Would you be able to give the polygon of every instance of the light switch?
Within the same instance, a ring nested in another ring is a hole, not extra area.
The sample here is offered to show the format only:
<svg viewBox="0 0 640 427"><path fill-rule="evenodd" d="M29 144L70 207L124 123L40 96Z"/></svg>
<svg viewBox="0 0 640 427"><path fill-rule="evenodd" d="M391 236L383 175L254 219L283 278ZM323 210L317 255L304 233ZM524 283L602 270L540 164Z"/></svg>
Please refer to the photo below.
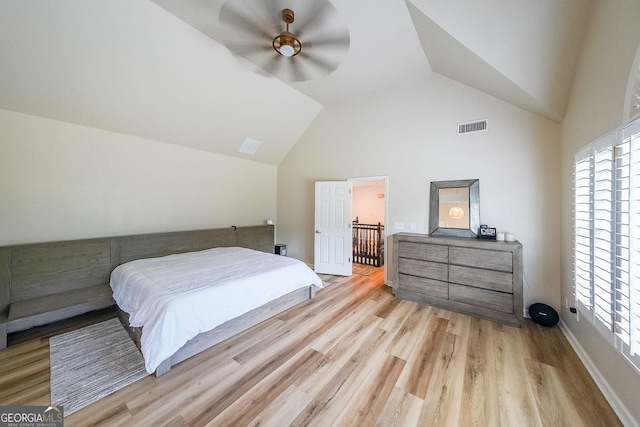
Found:
<svg viewBox="0 0 640 427"><path fill-rule="evenodd" d="M400 222L394 222L394 229L400 230L404 229L404 223Z"/></svg>

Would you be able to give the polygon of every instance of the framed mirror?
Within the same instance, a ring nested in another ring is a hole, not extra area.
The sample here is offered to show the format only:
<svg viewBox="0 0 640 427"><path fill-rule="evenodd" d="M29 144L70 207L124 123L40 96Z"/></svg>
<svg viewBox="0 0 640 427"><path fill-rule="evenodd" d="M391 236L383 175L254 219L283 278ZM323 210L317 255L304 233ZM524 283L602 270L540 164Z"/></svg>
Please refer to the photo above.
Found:
<svg viewBox="0 0 640 427"><path fill-rule="evenodd" d="M477 238L480 226L479 203L479 179L470 180L462 180L440 181L431 182L430 191L429 230L429 234L436 235Z"/></svg>

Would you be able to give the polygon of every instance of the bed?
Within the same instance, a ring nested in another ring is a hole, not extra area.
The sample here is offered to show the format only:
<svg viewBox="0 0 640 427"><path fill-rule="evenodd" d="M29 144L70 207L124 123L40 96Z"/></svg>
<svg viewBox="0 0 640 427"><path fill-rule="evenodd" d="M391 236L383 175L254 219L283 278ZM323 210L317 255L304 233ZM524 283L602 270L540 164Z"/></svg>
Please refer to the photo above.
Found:
<svg viewBox="0 0 640 427"><path fill-rule="evenodd" d="M110 281L114 299L121 311L127 314L129 327L142 329L139 340L147 371L163 375L180 357L173 356L185 346L202 339L202 334L210 334L223 324L228 329L230 323L242 322L248 328L253 322L244 322L241 317L256 310L266 315L275 314L274 302L282 307L313 296L315 287L322 287L322 280L307 266L298 260L241 247L219 247L200 251L169 255L162 257L136 260L120 265L113 270Z"/></svg>
<svg viewBox="0 0 640 427"><path fill-rule="evenodd" d="M201 251L218 247L243 247L270 254L274 253L274 225L260 225L199 230L168 232L105 238L100 240L105 249L99 253L92 246L88 247L84 240L65 242L64 265L55 265L56 276L62 275L65 284L69 281L67 276L80 277L85 284L102 283L108 288L111 296L110 279L111 274L118 265L141 259L163 257L168 255ZM176 364L234 335L279 313L314 297L317 286L310 283L303 287L247 312L191 339L177 351L159 365L155 372L157 376L167 373ZM143 328L129 326L129 314L115 305L123 323L140 349ZM84 274L79 275L77 263L82 265ZM2 275L0 270L0 288L2 288ZM69 262L68 257L78 262Z"/></svg>

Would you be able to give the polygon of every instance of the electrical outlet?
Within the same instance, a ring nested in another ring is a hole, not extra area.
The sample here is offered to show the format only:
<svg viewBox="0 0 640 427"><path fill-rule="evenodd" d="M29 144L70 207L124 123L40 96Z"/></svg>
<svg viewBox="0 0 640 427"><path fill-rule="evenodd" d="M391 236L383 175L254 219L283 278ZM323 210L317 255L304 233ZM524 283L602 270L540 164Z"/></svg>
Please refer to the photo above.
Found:
<svg viewBox="0 0 640 427"><path fill-rule="evenodd" d="M417 229L417 224L415 223L411 223L410 226L411 231L416 231Z"/></svg>

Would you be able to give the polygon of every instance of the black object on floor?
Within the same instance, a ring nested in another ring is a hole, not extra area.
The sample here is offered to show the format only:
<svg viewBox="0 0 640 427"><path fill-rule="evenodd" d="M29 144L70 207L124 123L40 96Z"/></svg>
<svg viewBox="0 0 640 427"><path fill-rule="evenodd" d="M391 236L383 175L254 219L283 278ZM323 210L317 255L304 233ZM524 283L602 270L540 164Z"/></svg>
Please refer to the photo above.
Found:
<svg viewBox="0 0 640 427"><path fill-rule="evenodd" d="M559 316L556 310L552 307L543 303L533 303L529 308L529 313L533 321L541 325L549 327L555 326L559 320Z"/></svg>

